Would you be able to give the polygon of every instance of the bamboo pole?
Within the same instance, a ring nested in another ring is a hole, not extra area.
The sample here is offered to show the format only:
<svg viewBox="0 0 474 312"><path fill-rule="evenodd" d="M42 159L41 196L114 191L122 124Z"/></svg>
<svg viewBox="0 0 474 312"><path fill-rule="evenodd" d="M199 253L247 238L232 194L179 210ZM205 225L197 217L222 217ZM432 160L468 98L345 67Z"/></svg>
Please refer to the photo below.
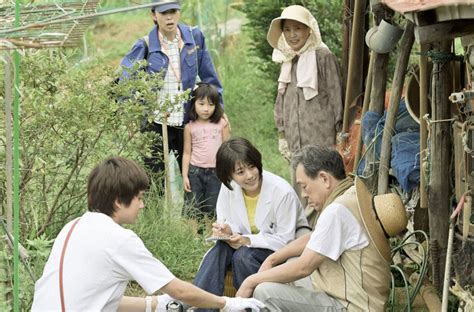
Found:
<svg viewBox="0 0 474 312"><path fill-rule="evenodd" d="M169 149L168 144L169 140L168 137L167 120L167 116L165 116L162 123L162 129L163 157L164 165L165 173L164 171L165 185L165 203L167 209L171 203L171 189L169 173Z"/></svg>
<svg viewBox="0 0 474 312"><path fill-rule="evenodd" d="M13 117L13 233L15 238L13 248L13 312L20 312L20 282L21 282L19 269L20 263L19 245L20 235L20 216L19 212L20 212L20 162L20 95L19 91L20 85L20 54L15 50L13 54L14 66L14 94ZM15 0L15 27L18 27L20 23L20 4L18 0Z"/></svg>
<svg viewBox="0 0 474 312"><path fill-rule="evenodd" d="M363 61L362 63L364 49L363 42L363 37L364 17L366 4L366 0L355 0L354 9L354 13L351 36L349 60L349 66L348 70L344 106L343 125L342 127L343 141L348 137L344 135L348 132L349 124L349 119L350 105L357 95L361 93L362 89L360 77L363 75Z"/></svg>
<svg viewBox="0 0 474 312"><path fill-rule="evenodd" d="M363 105L360 120L359 135L357 144L357 148L355 156L354 165L354 169L353 174L357 175L358 164L360 160L360 155L361 157L363 143L362 136L362 122L363 118L369 107L371 91L372 87L373 75L373 70L375 58L375 52L371 52L367 77Z"/></svg>
<svg viewBox="0 0 474 312"><path fill-rule="evenodd" d="M13 225L13 178L13 161L12 132L12 115L13 93L12 95L13 87L13 78L12 73L13 67L12 60L9 53L4 53L5 66L4 73L5 105L5 124L6 146L6 153L5 151L6 159L6 216L7 230L12 233Z"/></svg>
<svg viewBox="0 0 474 312"><path fill-rule="evenodd" d="M446 255L445 274L443 285L442 300L442 307L441 311L443 312L447 312L448 310L448 300L449 290L450 278L451 262L451 258L453 246L454 232L454 222L450 222L449 228L448 241L447 251Z"/></svg>
<svg viewBox="0 0 474 312"><path fill-rule="evenodd" d="M401 94L403 87L405 76L410 54L414 41L414 24L410 21L407 20L404 33L400 45L400 53L398 57L395 69L390 98L389 106L385 123L381 148L381 152L379 168L378 187L378 194L383 194L387 193L388 187L388 178L390 165L391 147L391 141L398 111Z"/></svg>
<svg viewBox="0 0 474 312"><path fill-rule="evenodd" d="M425 170L424 169L426 164L425 159L427 148L427 135L428 137L426 120L422 117L426 116L428 105L428 60L426 54L428 50L428 46L424 43L421 47L421 52L419 60L420 72L420 102L419 107L420 115L419 113L420 131L420 208L428 208L428 203L427 190Z"/></svg>

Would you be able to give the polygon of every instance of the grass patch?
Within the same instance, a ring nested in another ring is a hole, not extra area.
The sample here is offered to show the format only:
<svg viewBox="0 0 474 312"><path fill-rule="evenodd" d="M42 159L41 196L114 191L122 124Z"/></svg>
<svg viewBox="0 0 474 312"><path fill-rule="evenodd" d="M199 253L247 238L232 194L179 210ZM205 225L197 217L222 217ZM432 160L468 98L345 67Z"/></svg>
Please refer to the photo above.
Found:
<svg viewBox="0 0 474 312"><path fill-rule="evenodd" d="M290 181L289 167L285 160L280 156L278 149L278 137L273 116L275 93L277 86L276 82L269 79L257 68L256 63L258 59L248 55L250 44L248 36L244 32L238 36L227 39L225 54L221 55L221 65L218 70L224 87L225 110L230 119L232 130L232 136L241 136L250 140L262 153L264 168Z"/></svg>

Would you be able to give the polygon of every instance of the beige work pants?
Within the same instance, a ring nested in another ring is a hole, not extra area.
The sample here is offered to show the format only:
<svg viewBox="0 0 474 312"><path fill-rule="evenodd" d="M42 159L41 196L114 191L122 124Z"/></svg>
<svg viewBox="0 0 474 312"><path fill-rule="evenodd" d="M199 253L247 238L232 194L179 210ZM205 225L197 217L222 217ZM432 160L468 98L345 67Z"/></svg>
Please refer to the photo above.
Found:
<svg viewBox="0 0 474 312"><path fill-rule="evenodd" d="M254 297L264 303L266 308L260 311L283 312L342 312L346 310L340 302L323 292L318 292L301 287L286 284L269 282L265 282L257 286L254 292Z"/></svg>

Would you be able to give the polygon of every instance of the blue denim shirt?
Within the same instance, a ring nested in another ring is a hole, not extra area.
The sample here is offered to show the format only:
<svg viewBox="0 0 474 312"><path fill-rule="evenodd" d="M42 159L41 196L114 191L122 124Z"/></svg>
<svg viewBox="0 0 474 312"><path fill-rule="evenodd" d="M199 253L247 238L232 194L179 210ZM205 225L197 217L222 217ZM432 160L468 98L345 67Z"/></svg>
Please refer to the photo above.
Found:
<svg viewBox="0 0 474 312"><path fill-rule="evenodd" d="M201 82L212 84L216 86L219 92L221 105L223 106L223 96L222 98L223 89L218 77L208 50L205 43L205 39L203 33L197 28L193 28L184 24L177 24L181 33L182 39L184 44L180 54L180 66L183 90L194 89L198 75ZM146 71L150 73L156 73L165 70L165 75L168 68L169 59L166 54L162 51L161 45L158 39L158 27L156 26L149 32L149 44L148 49L143 39L139 39L132 48L122 60L121 65L127 68L131 68L136 61L146 59L148 60ZM184 103L184 123L189 122L189 114L190 102ZM129 73L124 71L121 78L129 77ZM148 55L144 54L148 51Z"/></svg>

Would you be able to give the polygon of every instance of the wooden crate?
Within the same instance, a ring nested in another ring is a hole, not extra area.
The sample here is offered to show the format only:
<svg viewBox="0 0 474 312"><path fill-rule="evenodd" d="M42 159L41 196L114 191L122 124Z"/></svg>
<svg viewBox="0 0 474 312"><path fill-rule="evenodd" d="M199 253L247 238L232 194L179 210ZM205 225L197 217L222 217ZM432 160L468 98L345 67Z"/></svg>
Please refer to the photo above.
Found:
<svg viewBox="0 0 474 312"><path fill-rule="evenodd" d="M235 295L237 291L234 287L233 284L233 274L231 270L228 270L226 273L224 285L224 294L222 295L229 297L235 297Z"/></svg>

